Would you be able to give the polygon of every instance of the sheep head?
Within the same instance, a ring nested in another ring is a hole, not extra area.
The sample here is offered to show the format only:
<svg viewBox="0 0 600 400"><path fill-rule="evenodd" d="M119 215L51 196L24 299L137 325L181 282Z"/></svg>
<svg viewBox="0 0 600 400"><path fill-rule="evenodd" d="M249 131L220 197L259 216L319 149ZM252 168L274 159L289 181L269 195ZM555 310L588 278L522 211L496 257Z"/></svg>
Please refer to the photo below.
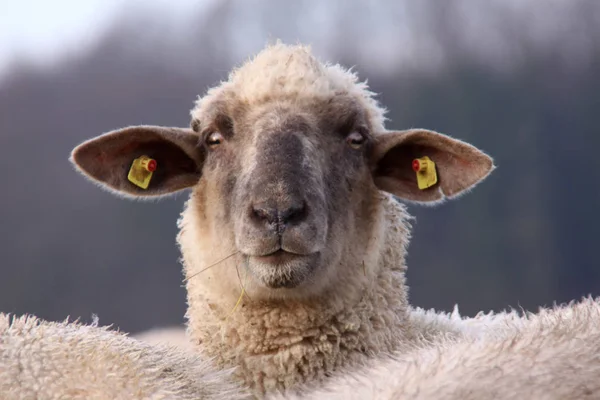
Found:
<svg viewBox="0 0 600 400"><path fill-rule="evenodd" d="M361 257L371 234L369 221L380 190L412 202L436 202L459 195L487 176L493 167L492 159L474 147L455 139L428 130L388 131L384 128L384 112L364 83L358 82L356 75L339 66L319 63L305 47L276 44L232 72L228 79L199 99L192 113L191 128L169 128L154 126L134 126L114 131L81 144L73 151L72 160L80 171L104 187L126 196L141 197L163 196L186 188L194 188L187 207L199 236L184 243L185 250L196 246L204 252L204 267L220 256L235 254L235 262L246 267L248 292L258 299L311 296L324 291L334 283L333 277L344 275L345 256ZM146 190L132 184L127 178L132 161L143 154L155 159L159 165ZM438 184L424 190L418 189L416 175L411 166L414 159L426 155L437 164ZM213 283L239 293L239 285L235 270L220 268Z"/></svg>

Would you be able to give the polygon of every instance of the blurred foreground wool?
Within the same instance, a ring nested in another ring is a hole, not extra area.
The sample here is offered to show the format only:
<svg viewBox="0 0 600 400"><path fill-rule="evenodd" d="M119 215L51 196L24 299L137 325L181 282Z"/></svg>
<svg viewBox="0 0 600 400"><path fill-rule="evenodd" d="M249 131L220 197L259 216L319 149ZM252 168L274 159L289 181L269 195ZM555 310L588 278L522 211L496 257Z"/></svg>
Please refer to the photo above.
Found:
<svg viewBox="0 0 600 400"><path fill-rule="evenodd" d="M308 400L326 399L337 400L377 399L430 400L438 399L455 400L517 400L521 399L560 400L600 399L600 299L587 298L579 302L552 309L541 309L539 313L520 316L515 312L505 314L485 315L472 319L461 320L452 315L446 320L442 314L428 313L416 317L434 324L454 324L465 329L465 336L443 335L432 341L431 345L403 354L397 354L370 362L367 368L336 375L321 389L296 396L279 397L279 399Z"/></svg>
<svg viewBox="0 0 600 400"><path fill-rule="evenodd" d="M1 400L52 399L95 400L160 399L203 400L228 398L233 399L247 398L242 389L233 382L231 371L219 371L209 362L190 352L183 352L173 347L149 345L104 328L65 322L64 323L46 322L31 316L15 317L0 313L0 396Z"/></svg>
<svg viewBox="0 0 600 400"><path fill-rule="evenodd" d="M446 314L416 309L412 311L411 321L421 326L428 335L420 345L411 351L375 358L364 367L337 373L320 388L306 386L301 393L276 394L268 396L269 400L339 400L379 399L431 400L441 398L451 400L515 400L524 398L550 400L597 399L600 392L600 301L589 298L581 302L522 316L515 312L485 315L464 319L457 312ZM2 400L49 399L250 399L248 395L231 383L231 373L214 371L214 366L171 347L146 345L104 328L68 323L47 323L32 317L13 318L0 313L0 391Z"/></svg>

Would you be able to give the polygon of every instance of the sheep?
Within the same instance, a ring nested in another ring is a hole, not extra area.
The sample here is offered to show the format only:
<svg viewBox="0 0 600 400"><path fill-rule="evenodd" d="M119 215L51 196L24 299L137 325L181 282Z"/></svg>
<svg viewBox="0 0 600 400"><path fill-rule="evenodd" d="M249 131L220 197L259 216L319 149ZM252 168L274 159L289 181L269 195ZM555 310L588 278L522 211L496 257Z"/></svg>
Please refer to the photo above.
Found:
<svg viewBox="0 0 600 400"><path fill-rule="evenodd" d="M446 337L435 341L432 346L418 348L411 352L371 361L368 367L336 376L319 389L303 394L285 396L285 400L390 399L421 399L476 400L485 399L510 400L523 399L568 400L600 398L600 299L587 298L580 302L552 309L543 309L539 313L520 316L516 313L500 314L487 319L493 326L487 333L463 337L459 339ZM442 314L432 314L433 319L443 320ZM455 319L454 323L468 320ZM284 398L275 396L271 400Z"/></svg>
<svg viewBox="0 0 600 400"><path fill-rule="evenodd" d="M378 354L410 350L421 339L419 326L411 323L405 280L405 255L410 233L410 216L396 197L410 202L436 204L463 194L487 177L494 167L492 158L468 143L428 130L388 131L384 126L385 112L368 88L354 73L338 65L323 64L312 55L309 48L278 43L268 47L231 73L229 78L200 97L191 113L191 128L133 126L113 131L82 143L73 150L71 160L79 172L103 188L130 199L159 198L190 187L191 193L179 220L178 242L182 253L188 304L188 333L201 355L214 358L218 368L236 368L235 375L258 396L290 390L302 384L317 384L338 370L365 362ZM424 186L414 170L429 165Z"/></svg>
<svg viewBox="0 0 600 400"><path fill-rule="evenodd" d="M247 393L233 382L230 370L219 371L207 360L191 354L186 354L170 347L151 346L104 328L76 323L45 322L32 316L13 317L0 313L0 396L3 400L32 399L191 399L244 399L249 398Z"/></svg>
<svg viewBox="0 0 600 400"><path fill-rule="evenodd" d="M178 239L183 256L188 296L188 329L203 358L215 357L218 371L236 366L236 375L259 397L269 392L290 391L338 373L328 386L310 396L335 396L335 389L358 395L467 398L513 398L524 393L542 397L550 387L566 399L598 392L593 382L597 361L597 302L590 303L587 314L577 306L527 319L513 313L467 319L408 307L404 259L411 226L406 209L393 198L435 204L466 192L493 171L492 159L466 143L427 130L385 131L383 111L365 85L341 67L321 64L304 47L277 45L265 50L198 101L192 113L192 129L139 126L122 129L85 142L73 151L72 160L80 171L105 188L129 197L161 197L189 187L193 190L180 219ZM232 386L226 373L213 373L209 365L169 348L151 346L96 327L49 323L25 317L10 323L6 315L0 315L0 390L11 397L213 398L220 395L244 398L245 392ZM437 181L422 190L410 165L426 155L436 163ZM144 181L128 179L131 165L141 167L141 156L145 160ZM560 388L554 380L580 369L585 371ZM506 368L498 379L476 380L479 375L497 373L498 364ZM370 364L367 370L350 370L351 365ZM568 360L566 365L555 361L557 357Z"/></svg>

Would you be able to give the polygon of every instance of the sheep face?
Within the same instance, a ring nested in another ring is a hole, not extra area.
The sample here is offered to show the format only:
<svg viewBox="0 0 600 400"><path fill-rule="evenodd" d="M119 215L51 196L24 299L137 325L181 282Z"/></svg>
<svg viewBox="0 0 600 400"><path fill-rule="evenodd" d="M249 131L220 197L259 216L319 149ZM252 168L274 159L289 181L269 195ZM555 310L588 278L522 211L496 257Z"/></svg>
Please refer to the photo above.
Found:
<svg viewBox="0 0 600 400"><path fill-rule="evenodd" d="M357 82L356 76L340 67L321 64L304 47L276 45L268 48L230 75L229 79L199 99L193 111L191 129L142 126L122 129L85 142L74 150L72 159L81 171L105 187L130 196L160 196L188 187L194 187L184 215L182 247L187 265L195 265L198 270L208 266L219 255L231 255L235 266L245 265L246 289L256 298L290 297L300 298L317 295L331 287L334 279L348 273L348 265L361 264L374 231L372 217L380 205L380 190L410 201L433 202L457 195L483 179L492 169L492 159L470 145L430 131L420 130L389 132L383 128L383 113L364 84ZM158 166L146 190L126 180L132 160L144 154L157 160ZM424 191L418 188L416 176L411 167L413 159L428 155L436 164L438 183ZM214 268L212 285L219 285L233 292L239 289L239 271L231 268ZM199 271L187 270L188 278Z"/></svg>
<svg viewBox="0 0 600 400"><path fill-rule="evenodd" d="M255 284L272 289L301 288L307 284L314 288L319 277L329 274L325 269L337 265L348 244L367 240L359 236L367 234L365 205L376 189L372 182L368 165L368 153L371 136L371 126L363 111L350 96L298 99L275 98L248 106L238 99L235 91L224 90L194 112L192 125L198 132L206 152L202 178L219 184L203 186L194 200L203 203L200 208L213 207L205 216L219 220L203 221L199 226L214 226L218 237L230 237L235 249L240 252ZM214 203L208 199L221 199Z"/></svg>

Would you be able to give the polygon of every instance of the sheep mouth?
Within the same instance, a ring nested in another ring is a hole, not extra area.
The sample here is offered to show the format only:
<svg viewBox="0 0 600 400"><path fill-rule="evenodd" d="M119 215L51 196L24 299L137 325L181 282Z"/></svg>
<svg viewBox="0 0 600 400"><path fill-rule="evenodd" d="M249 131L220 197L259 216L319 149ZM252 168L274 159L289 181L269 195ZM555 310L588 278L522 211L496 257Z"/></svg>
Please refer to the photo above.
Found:
<svg viewBox="0 0 600 400"><path fill-rule="evenodd" d="M268 264L279 265L287 263L299 257L303 257L306 255L291 252L283 250L284 249L280 249L265 255L253 256L256 261L261 263Z"/></svg>
<svg viewBox="0 0 600 400"><path fill-rule="evenodd" d="M285 288L289 289L297 287L309 279L318 265L319 253L305 254L297 254L280 249L268 254L257 256L249 256L248 261L248 269L254 278L268 288L275 289Z"/></svg>

